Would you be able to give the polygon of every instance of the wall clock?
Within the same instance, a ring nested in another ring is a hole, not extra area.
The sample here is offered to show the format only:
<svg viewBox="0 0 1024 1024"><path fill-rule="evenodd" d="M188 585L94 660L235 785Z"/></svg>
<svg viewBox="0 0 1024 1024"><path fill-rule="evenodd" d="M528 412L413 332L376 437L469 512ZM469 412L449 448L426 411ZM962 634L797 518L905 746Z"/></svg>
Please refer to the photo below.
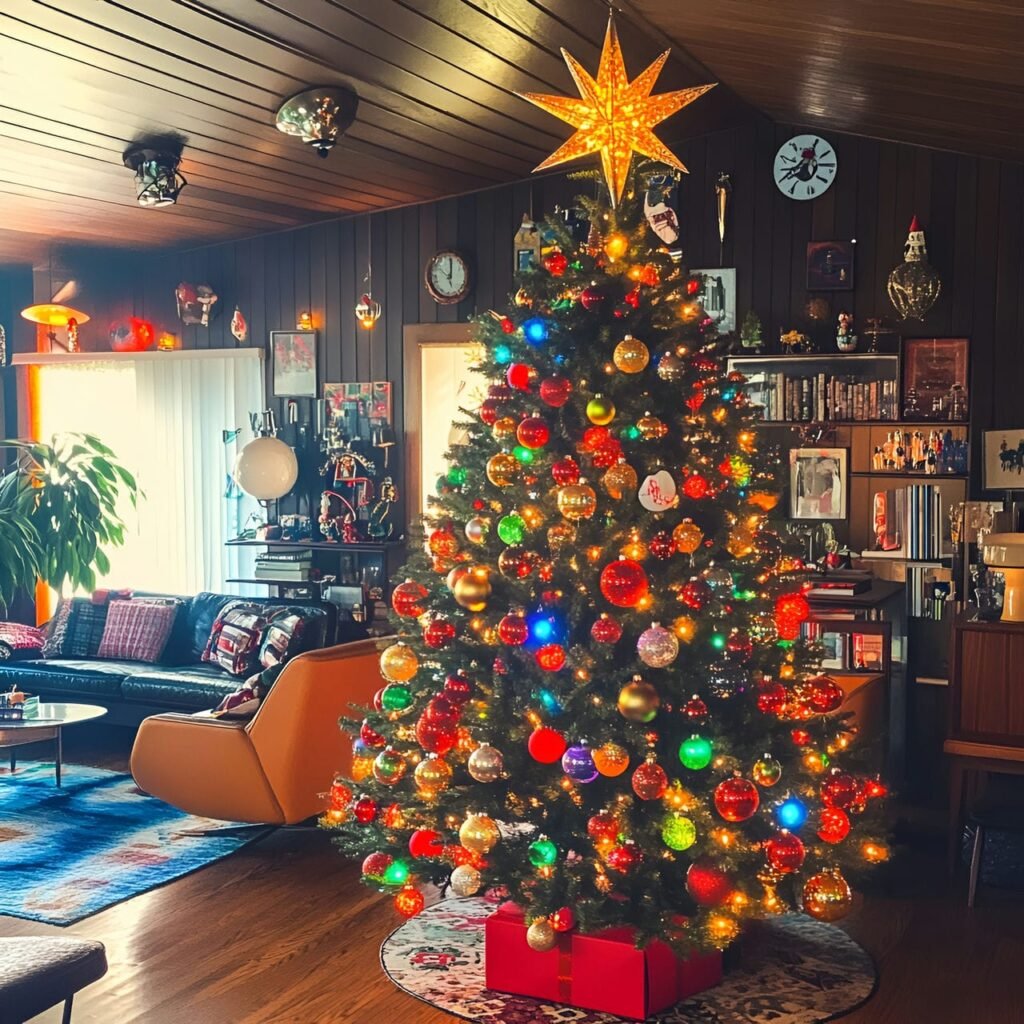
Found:
<svg viewBox="0 0 1024 1024"><path fill-rule="evenodd" d="M429 259L425 271L425 285L432 298L440 304L453 304L462 301L469 293L471 286L470 267L465 257L454 250L441 250Z"/></svg>
<svg viewBox="0 0 1024 1024"><path fill-rule="evenodd" d="M834 148L820 137L808 133L792 137L779 148L774 160L774 177L776 185L783 194L795 200L809 200L821 195L833 184L837 170L837 160Z"/></svg>

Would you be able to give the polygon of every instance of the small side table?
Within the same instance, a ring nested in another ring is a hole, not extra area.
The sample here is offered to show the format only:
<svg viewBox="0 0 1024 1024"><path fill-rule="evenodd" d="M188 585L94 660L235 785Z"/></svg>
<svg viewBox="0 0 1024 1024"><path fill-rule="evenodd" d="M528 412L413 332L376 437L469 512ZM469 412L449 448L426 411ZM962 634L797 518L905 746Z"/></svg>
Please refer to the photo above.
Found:
<svg viewBox="0 0 1024 1024"><path fill-rule="evenodd" d="M17 747L48 740L55 741L55 778L57 787L61 787L62 757L62 731L64 727L94 720L106 714L108 710L101 706L71 703L39 703L37 716L19 721L0 721L0 748L10 748L10 768L12 775L16 770L16 755Z"/></svg>

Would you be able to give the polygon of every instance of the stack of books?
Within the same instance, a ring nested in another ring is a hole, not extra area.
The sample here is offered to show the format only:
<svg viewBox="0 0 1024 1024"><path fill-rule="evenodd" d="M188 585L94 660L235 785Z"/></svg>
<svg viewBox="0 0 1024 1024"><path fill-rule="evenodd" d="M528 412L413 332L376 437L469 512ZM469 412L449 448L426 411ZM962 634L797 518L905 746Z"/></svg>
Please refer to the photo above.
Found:
<svg viewBox="0 0 1024 1024"><path fill-rule="evenodd" d="M827 572L813 575L808 578L809 589L805 590L805 596L810 599L819 598L835 598L852 597L870 590L873 578L869 571L850 569L838 569Z"/></svg>
<svg viewBox="0 0 1024 1024"><path fill-rule="evenodd" d="M255 567L255 578L260 579L304 582L310 580L312 564L312 551L295 551L293 552L265 552L256 556Z"/></svg>

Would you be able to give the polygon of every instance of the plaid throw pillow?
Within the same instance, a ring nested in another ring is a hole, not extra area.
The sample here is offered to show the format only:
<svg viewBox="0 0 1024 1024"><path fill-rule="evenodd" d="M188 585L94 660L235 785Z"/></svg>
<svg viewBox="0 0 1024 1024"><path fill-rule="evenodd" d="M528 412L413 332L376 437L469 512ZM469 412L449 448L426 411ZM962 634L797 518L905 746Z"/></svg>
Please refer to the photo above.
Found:
<svg viewBox="0 0 1024 1024"><path fill-rule="evenodd" d="M0 622L0 662L22 660L40 657L46 637L44 630L18 623Z"/></svg>
<svg viewBox="0 0 1024 1024"><path fill-rule="evenodd" d="M215 620L202 660L217 665L232 675L249 675L257 665L261 637L267 621L265 606L250 604L244 601L232 601L223 608Z"/></svg>
<svg viewBox="0 0 1024 1024"><path fill-rule="evenodd" d="M172 630L178 610L178 602L141 599L143 600L114 600L109 603L104 629L97 653L97 657L154 663L159 660Z"/></svg>
<svg viewBox="0 0 1024 1024"><path fill-rule="evenodd" d="M270 610L270 620L263 634L259 654L259 663L263 669L271 668L282 664L297 652L301 646L307 621L304 615L293 609L279 608Z"/></svg>
<svg viewBox="0 0 1024 1024"><path fill-rule="evenodd" d="M89 597L73 598L74 608L72 613L67 640L63 647L62 656L73 658L89 658L96 657L104 632L110 601L115 598L131 598L131 591L117 591L101 590L95 592Z"/></svg>
<svg viewBox="0 0 1024 1024"><path fill-rule="evenodd" d="M56 611L48 624L46 638L44 642L42 653L44 658L58 658L62 656L68 639L74 604L72 600L61 598Z"/></svg>

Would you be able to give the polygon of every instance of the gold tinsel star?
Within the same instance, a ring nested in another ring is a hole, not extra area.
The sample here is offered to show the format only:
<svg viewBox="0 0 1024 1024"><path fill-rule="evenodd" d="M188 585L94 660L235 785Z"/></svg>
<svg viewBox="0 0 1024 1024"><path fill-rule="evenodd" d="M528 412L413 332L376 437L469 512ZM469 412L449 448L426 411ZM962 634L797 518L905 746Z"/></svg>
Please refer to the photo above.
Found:
<svg viewBox="0 0 1024 1024"><path fill-rule="evenodd" d="M574 135L534 170L539 171L596 152L601 153L602 167L614 206L623 194L633 151L686 172L686 168L654 134L652 128L714 87L714 83L652 96L651 92L670 51L665 51L633 81L629 82L614 21L610 17L595 81L563 47L562 53L580 93L580 99L531 93L517 94L577 128Z"/></svg>

